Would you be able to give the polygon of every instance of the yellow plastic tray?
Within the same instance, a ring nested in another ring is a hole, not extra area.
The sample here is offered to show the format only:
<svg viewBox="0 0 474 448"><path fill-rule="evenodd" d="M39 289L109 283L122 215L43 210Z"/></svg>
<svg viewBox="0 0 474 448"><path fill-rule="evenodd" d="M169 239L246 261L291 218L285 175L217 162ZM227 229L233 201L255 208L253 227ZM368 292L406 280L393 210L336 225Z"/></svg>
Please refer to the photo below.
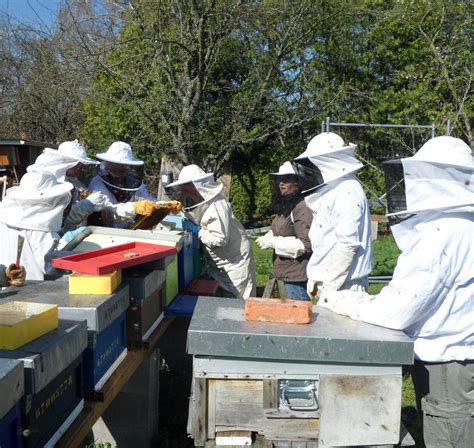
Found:
<svg viewBox="0 0 474 448"><path fill-rule="evenodd" d="M46 304L15 301L0 304L0 349L14 350L58 327L58 306L54 304Z"/></svg>
<svg viewBox="0 0 474 448"><path fill-rule="evenodd" d="M85 274L76 272L70 275L69 280L69 294L80 294L93 295L100 294L98 295L112 294L121 283L121 269L110 273L102 275Z"/></svg>

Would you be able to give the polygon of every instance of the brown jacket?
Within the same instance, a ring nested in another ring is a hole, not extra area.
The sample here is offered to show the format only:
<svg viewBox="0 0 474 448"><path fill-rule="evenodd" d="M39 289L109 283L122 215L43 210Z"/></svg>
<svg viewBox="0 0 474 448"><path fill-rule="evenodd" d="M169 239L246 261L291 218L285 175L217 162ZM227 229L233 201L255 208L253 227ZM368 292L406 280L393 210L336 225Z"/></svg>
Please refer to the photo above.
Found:
<svg viewBox="0 0 474 448"><path fill-rule="evenodd" d="M274 254L273 267L275 279L293 282L307 281L306 267L311 254L311 243L308 235L312 220L312 212L306 205L303 197L299 194L281 207L279 212L272 222L272 231L275 236L282 236L284 237L293 236L301 240L304 245L305 251L302 255L295 259L284 257Z"/></svg>

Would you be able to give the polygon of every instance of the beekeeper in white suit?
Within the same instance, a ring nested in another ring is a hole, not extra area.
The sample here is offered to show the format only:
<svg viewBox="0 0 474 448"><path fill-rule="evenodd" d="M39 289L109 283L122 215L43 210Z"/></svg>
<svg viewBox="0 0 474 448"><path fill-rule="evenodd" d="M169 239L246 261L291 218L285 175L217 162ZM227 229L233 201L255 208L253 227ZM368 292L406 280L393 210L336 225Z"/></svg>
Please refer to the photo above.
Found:
<svg viewBox="0 0 474 448"><path fill-rule="evenodd" d="M305 202L314 215L309 233L312 249L312 254L307 267L307 292L310 297L314 297L318 290L325 289L335 290L346 289L365 291L368 286L368 275L372 268L372 256L371 225L369 205L362 187L353 173L363 166L354 155L356 145L352 144L346 145L341 137L333 133L323 133L314 137L309 143L305 152L292 161L300 182L302 193L306 193Z"/></svg>
<svg viewBox="0 0 474 448"><path fill-rule="evenodd" d="M84 146L79 143L78 140L62 142L57 149L46 148L33 164L28 167L26 171L47 172L53 173L59 183L66 181L74 185L71 202L66 209L61 233L65 233L74 230L78 227L85 224L85 219L94 212L105 209L106 198L102 193L97 192L90 195L86 198L81 197L87 189L88 184L96 172L99 162L88 157Z"/></svg>
<svg viewBox="0 0 474 448"><path fill-rule="evenodd" d="M223 187L222 183L214 181L214 173L206 173L196 165L187 165L181 171L177 181L165 187L168 196L181 202L187 215L193 223L187 226L187 230L197 233L202 244L207 263L209 275L219 282L220 287L234 297L245 298L256 295L256 277L254 260L249 240L241 223L234 217L231 207L222 194Z"/></svg>
<svg viewBox="0 0 474 448"><path fill-rule="evenodd" d="M0 204L0 281L5 287L5 280L11 280L4 275L7 268L13 271L13 280L18 280L18 285L24 281L26 272L26 279L37 280L44 280L44 274L48 268L45 262L45 256L56 248L62 224L64 211L70 202L73 185L67 182L59 183L53 174L46 172L38 172L30 171L23 176L19 186L13 187L7 190L6 196ZM22 249L19 268L11 265L16 262L17 255L18 239L20 235L25 238Z"/></svg>
<svg viewBox="0 0 474 448"><path fill-rule="evenodd" d="M99 171L89 184L89 191L102 193L106 198L106 221L103 225L114 227L125 227L132 221L136 214L149 216L156 207L156 198L149 194L143 182L144 172L144 161L133 156L132 149L129 144L118 141L111 144L105 153L96 154L96 158L101 162Z"/></svg>
<svg viewBox="0 0 474 448"><path fill-rule="evenodd" d="M401 164L388 163L385 168L389 216L392 232L401 251L391 282L377 295L348 291L335 292L323 291L318 304L351 318L394 329L403 330L414 339L415 364L413 378L417 400L423 411L424 440L427 447L471 447L474 439L474 182L474 163L470 148L460 139L444 136L431 139L412 157L401 159Z"/></svg>

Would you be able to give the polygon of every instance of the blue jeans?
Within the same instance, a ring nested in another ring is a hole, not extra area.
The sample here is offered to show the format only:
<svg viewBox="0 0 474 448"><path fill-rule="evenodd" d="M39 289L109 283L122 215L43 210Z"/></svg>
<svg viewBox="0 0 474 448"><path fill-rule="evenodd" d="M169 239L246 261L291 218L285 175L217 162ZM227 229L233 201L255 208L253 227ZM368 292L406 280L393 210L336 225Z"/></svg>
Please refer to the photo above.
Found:
<svg viewBox="0 0 474 448"><path fill-rule="evenodd" d="M284 281L284 282L288 295L289 298L295 300L310 300L307 294L306 288L307 282L303 281L304 282L290 282Z"/></svg>

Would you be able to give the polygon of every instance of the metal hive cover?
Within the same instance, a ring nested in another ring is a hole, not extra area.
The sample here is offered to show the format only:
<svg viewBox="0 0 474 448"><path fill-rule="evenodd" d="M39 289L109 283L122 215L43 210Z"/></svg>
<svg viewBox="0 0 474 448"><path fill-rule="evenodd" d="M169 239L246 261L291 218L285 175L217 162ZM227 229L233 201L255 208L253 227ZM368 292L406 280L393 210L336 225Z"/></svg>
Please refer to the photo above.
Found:
<svg viewBox="0 0 474 448"><path fill-rule="evenodd" d="M61 372L65 369L83 352L87 345L87 331L85 322L79 322L64 320L60 320L58 329L50 332L16 350L0 350L0 358L5 358L16 359L23 362L25 370L25 393L36 393L42 389Z"/></svg>
<svg viewBox="0 0 474 448"><path fill-rule="evenodd" d="M120 285L115 292L109 295L69 295L68 288L68 277L65 276L53 281L33 282L28 282L24 287L12 287L8 288L3 296L0 295L0 303L4 303L8 301L24 301L51 304L57 304L59 318L79 321L86 320L88 330L99 332L103 330L129 307L129 289L128 285Z"/></svg>
<svg viewBox="0 0 474 448"><path fill-rule="evenodd" d="M211 297L199 297L188 332L187 350L191 355L200 356L264 359L328 363L358 364L400 365L413 363L413 341L402 332L352 320L316 306L313 307L313 321L307 325L249 322L244 320L244 304L243 300Z"/></svg>

